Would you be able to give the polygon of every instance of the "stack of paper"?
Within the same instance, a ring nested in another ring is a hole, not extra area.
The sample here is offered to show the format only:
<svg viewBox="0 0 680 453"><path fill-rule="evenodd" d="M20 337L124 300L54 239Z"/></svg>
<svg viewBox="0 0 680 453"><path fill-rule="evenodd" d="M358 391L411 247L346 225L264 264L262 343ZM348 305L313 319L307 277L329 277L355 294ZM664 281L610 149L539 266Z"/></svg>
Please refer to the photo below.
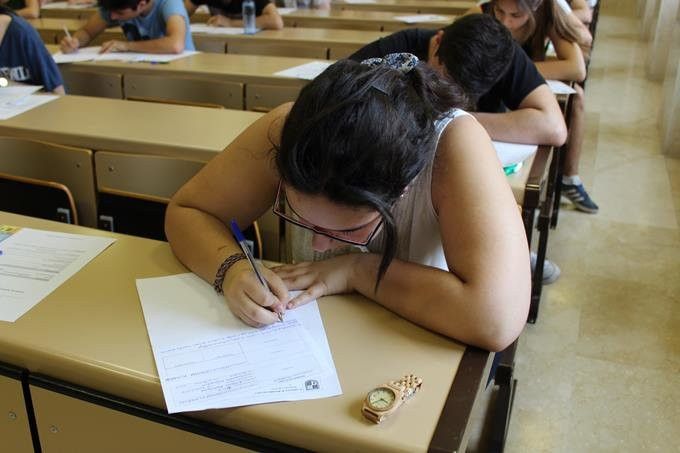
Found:
<svg viewBox="0 0 680 453"><path fill-rule="evenodd" d="M0 320L13 322L34 306L83 267L91 260L114 242L114 238L63 233L0 225Z"/></svg>
<svg viewBox="0 0 680 453"><path fill-rule="evenodd" d="M96 46L78 49L76 52L66 54L59 52L51 55L57 64L90 61L115 61L138 62L158 62L165 63L190 56L199 53L196 51L185 51L179 54L157 54L129 52L115 52L99 53L102 47Z"/></svg>
<svg viewBox="0 0 680 453"><path fill-rule="evenodd" d="M274 75L296 78L307 80L312 80L315 78L331 65L333 64L333 62L325 61L316 61L297 66L292 67L285 70L274 73Z"/></svg>
<svg viewBox="0 0 680 453"><path fill-rule="evenodd" d="M448 20L449 18L445 16L430 14L415 14L417 15L399 16L394 16L394 19L408 24L412 24L425 22L444 21Z"/></svg>
<svg viewBox="0 0 680 453"><path fill-rule="evenodd" d="M520 144L496 141L492 141L499 159L503 167L507 167L522 162L532 155L537 151L538 146L534 145Z"/></svg>
<svg viewBox="0 0 680 453"><path fill-rule="evenodd" d="M215 293L211 286L192 273L173 276L137 280L137 285L158 374L169 413L231 407L280 401L291 401L335 396L342 393L323 325L316 301L286 312L284 322L257 329L249 327L231 313L223 297Z"/></svg>

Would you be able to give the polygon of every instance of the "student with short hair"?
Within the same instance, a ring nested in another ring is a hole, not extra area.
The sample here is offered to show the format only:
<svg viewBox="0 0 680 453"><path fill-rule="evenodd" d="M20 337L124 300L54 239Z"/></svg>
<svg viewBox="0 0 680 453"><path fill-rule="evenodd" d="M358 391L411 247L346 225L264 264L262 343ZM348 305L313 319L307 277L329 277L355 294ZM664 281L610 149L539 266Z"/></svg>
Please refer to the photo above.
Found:
<svg viewBox="0 0 680 453"><path fill-rule="evenodd" d="M442 30L412 29L400 31L367 45L348 58L355 60L379 56L393 52L410 52L416 54L441 74L453 80L465 90L475 106L473 113L494 140L522 143L533 143L560 146L565 142L567 133L563 117L554 95L532 62L521 50L504 27L491 17L479 14L463 16Z"/></svg>
<svg viewBox="0 0 680 453"><path fill-rule="evenodd" d="M10 9L0 5L0 76L12 81L43 86L44 90L60 94L64 94L63 80L57 66L34 28Z"/></svg>
<svg viewBox="0 0 680 453"><path fill-rule="evenodd" d="M586 66L584 57L578 43L578 35L569 22L563 9L553 0L492 0L480 6L486 14L492 14L507 27L515 39L535 62L538 69L545 78L581 82L586 78ZM567 145L562 183L562 194L572 202L577 210L588 213L597 213L599 207L589 196L578 174L578 169L585 128L584 91L577 83L574 87L577 92L572 98L569 138ZM555 59L546 59L546 40L553 43L556 55Z"/></svg>
<svg viewBox="0 0 680 453"><path fill-rule="evenodd" d="M263 326L277 321L276 312L293 309L318 297L356 291L419 325L469 344L495 351L505 349L520 333L525 325L530 296L529 257L521 219L488 135L474 118L456 107L463 105L462 92L412 56L401 54L359 63L341 59L304 87L294 104L281 105L254 123L175 194L166 211L166 233L175 255L194 272L223 292L231 311L250 326ZM259 283L226 226L232 218L243 228L271 209L286 222L286 228L308 232L307 240L299 243L300 253L306 249L325 259L262 270L272 292ZM303 291L291 298L291 290Z"/></svg>
<svg viewBox="0 0 680 453"><path fill-rule="evenodd" d="M190 31L189 20L182 0L99 0L99 11L91 16L84 26L69 37L64 37L60 44L62 52L67 53L74 52L79 48L87 45L108 27L118 26L122 28L127 41L113 40L103 43L101 52L123 52L166 53L172 54L180 53L186 50L195 50Z"/></svg>
<svg viewBox="0 0 680 453"><path fill-rule="evenodd" d="M40 17L40 0L4 0L0 2L0 3L12 10L19 16L25 19L36 19Z"/></svg>
<svg viewBox="0 0 680 453"><path fill-rule="evenodd" d="M233 27L243 27L242 10L243 0L184 0L185 7L191 17L200 5L208 5L211 15L207 23L214 26ZM271 29L275 30L282 29L284 25L283 21L276 7L275 3L270 0L254 0L256 11L256 27L260 29Z"/></svg>

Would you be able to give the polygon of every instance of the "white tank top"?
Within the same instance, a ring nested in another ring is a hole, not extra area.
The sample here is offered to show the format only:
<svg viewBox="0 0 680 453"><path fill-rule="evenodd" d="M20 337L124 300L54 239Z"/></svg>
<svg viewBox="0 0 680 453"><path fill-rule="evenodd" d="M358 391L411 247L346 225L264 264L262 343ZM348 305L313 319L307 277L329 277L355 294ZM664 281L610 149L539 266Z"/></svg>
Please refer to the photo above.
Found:
<svg viewBox="0 0 680 453"><path fill-rule="evenodd" d="M438 220L432 201L432 174L436 152L431 152L432 158L408 186L408 190L393 206L392 211L396 224L398 241L395 258L438 268L449 271L444 254ZM325 259L336 255L359 250L351 246L322 253L314 252L311 247L311 232L288 224L286 234L291 260L295 262ZM469 114L461 109L453 109L435 123L437 138L435 149L446 126L456 117ZM383 232L379 232L368 245L368 250L374 253L382 253Z"/></svg>

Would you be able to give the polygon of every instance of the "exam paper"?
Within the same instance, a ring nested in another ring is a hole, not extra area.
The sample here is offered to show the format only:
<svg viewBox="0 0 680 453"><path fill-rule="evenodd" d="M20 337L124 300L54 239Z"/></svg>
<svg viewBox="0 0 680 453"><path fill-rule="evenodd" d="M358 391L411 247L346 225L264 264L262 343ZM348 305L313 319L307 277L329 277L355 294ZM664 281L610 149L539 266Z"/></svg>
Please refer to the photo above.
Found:
<svg viewBox="0 0 680 453"><path fill-rule="evenodd" d="M58 64L91 61L115 61L138 62L160 62L164 63L187 57L198 53L198 51L185 51L179 54L157 54L129 52L110 52L99 54L101 47L97 46L92 46L79 49L75 52L66 54L59 52L52 55L54 61Z"/></svg>
<svg viewBox="0 0 680 453"><path fill-rule="evenodd" d="M561 81L555 80L546 80L546 82L551 89L554 94L572 94L577 93L575 89Z"/></svg>
<svg viewBox="0 0 680 453"><path fill-rule="evenodd" d="M38 94L36 95L33 94L25 96L7 102L0 102L0 120L5 120L13 117L56 99L60 96L56 95Z"/></svg>
<svg viewBox="0 0 680 453"><path fill-rule="evenodd" d="M280 7L282 8L277 8L279 15L286 15L294 12L297 11L297 8L293 8L291 7L289 8L285 7Z"/></svg>
<svg viewBox="0 0 680 453"><path fill-rule="evenodd" d="M405 23L410 24L426 22L440 21L444 21L448 19L448 17L439 15L429 14L415 14L417 15L399 16L394 16L394 19Z"/></svg>
<svg viewBox="0 0 680 453"><path fill-rule="evenodd" d="M88 263L92 259L113 243L115 239L111 238L54 232L27 228L19 228L0 225L0 320L11 322L15 321Z"/></svg>
<svg viewBox="0 0 680 453"><path fill-rule="evenodd" d="M307 80L313 80L333 63L328 61L315 61L312 62L293 67L274 73L274 75L296 78Z"/></svg>
<svg viewBox="0 0 680 453"><path fill-rule="evenodd" d="M322 398L341 394L341 389L316 302L288 311L284 322L258 329L247 326L232 314L222 296L216 294L211 286L192 273L137 280L137 287L164 396L169 413L228 407L272 402Z"/></svg>
<svg viewBox="0 0 680 453"><path fill-rule="evenodd" d="M512 165L522 162L532 155L537 151L538 147L537 145L520 144L496 141L492 141L499 159L501 161L502 167L506 167Z"/></svg>
<svg viewBox="0 0 680 453"><path fill-rule="evenodd" d="M42 86L18 84L0 88L0 104L11 103L15 102L20 99L32 94L40 90Z"/></svg>

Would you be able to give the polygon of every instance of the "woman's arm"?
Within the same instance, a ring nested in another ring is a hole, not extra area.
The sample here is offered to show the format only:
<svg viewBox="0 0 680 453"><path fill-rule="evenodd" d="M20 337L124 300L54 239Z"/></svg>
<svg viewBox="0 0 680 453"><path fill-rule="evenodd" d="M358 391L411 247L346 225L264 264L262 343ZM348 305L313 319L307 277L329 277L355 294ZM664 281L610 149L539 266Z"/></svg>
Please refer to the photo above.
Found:
<svg viewBox="0 0 680 453"><path fill-rule="evenodd" d="M277 9L275 4L271 2L262 10L262 14L256 18L256 26L261 29L281 30L284 26L283 20L280 15Z"/></svg>
<svg viewBox="0 0 680 453"><path fill-rule="evenodd" d="M273 162L271 138L279 137L281 124L290 106L284 105L270 112L251 125L177 192L169 204L166 212L165 231L173 251L180 261L192 271L211 284L218 268L227 257L240 252L240 248L232 237L226 225L234 218L241 227L249 226L273 205L279 178ZM273 298L265 292L244 260L231 267L225 276L224 291L231 309L248 324L257 325L275 322L277 318L271 311L262 309L249 301L254 299L260 305L275 305L281 300L287 301L287 290L279 278L272 273L265 271L265 275L273 292L278 296ZM251 292L246 301L240 288L237 296L230 292L232 287L244 286Z"/></svg>
<svg viewBox="0 0 680 453"><path fill-rule="evenodd" d="M427 328L463 342L496 351L504 349L519 335L525 323L530 299L530 274L527 241L515 201L488 136L482 127L471 117L459 117L447 128L440 141L432 184L433 202L438 213L444 249L451 272L400 260L392 261L376 293L374 289L381 256L374 254L350 254L320 262L281 267L278 271L291 289L307 289L304 299L295 299L294 304L300 304L323 295L355 290L408 319Z"/></svg>
<svg viewBox="0 0 680 453"><path fill-rule="evenodd" d="M583 81L586 76L586 70L585 61L581 50L577 43L570 42L562 38L554 30L550 32L549 37L554 46L557 57L556 59L535 62L536 67L545 79L550 79L572 81Z"/></svg>

